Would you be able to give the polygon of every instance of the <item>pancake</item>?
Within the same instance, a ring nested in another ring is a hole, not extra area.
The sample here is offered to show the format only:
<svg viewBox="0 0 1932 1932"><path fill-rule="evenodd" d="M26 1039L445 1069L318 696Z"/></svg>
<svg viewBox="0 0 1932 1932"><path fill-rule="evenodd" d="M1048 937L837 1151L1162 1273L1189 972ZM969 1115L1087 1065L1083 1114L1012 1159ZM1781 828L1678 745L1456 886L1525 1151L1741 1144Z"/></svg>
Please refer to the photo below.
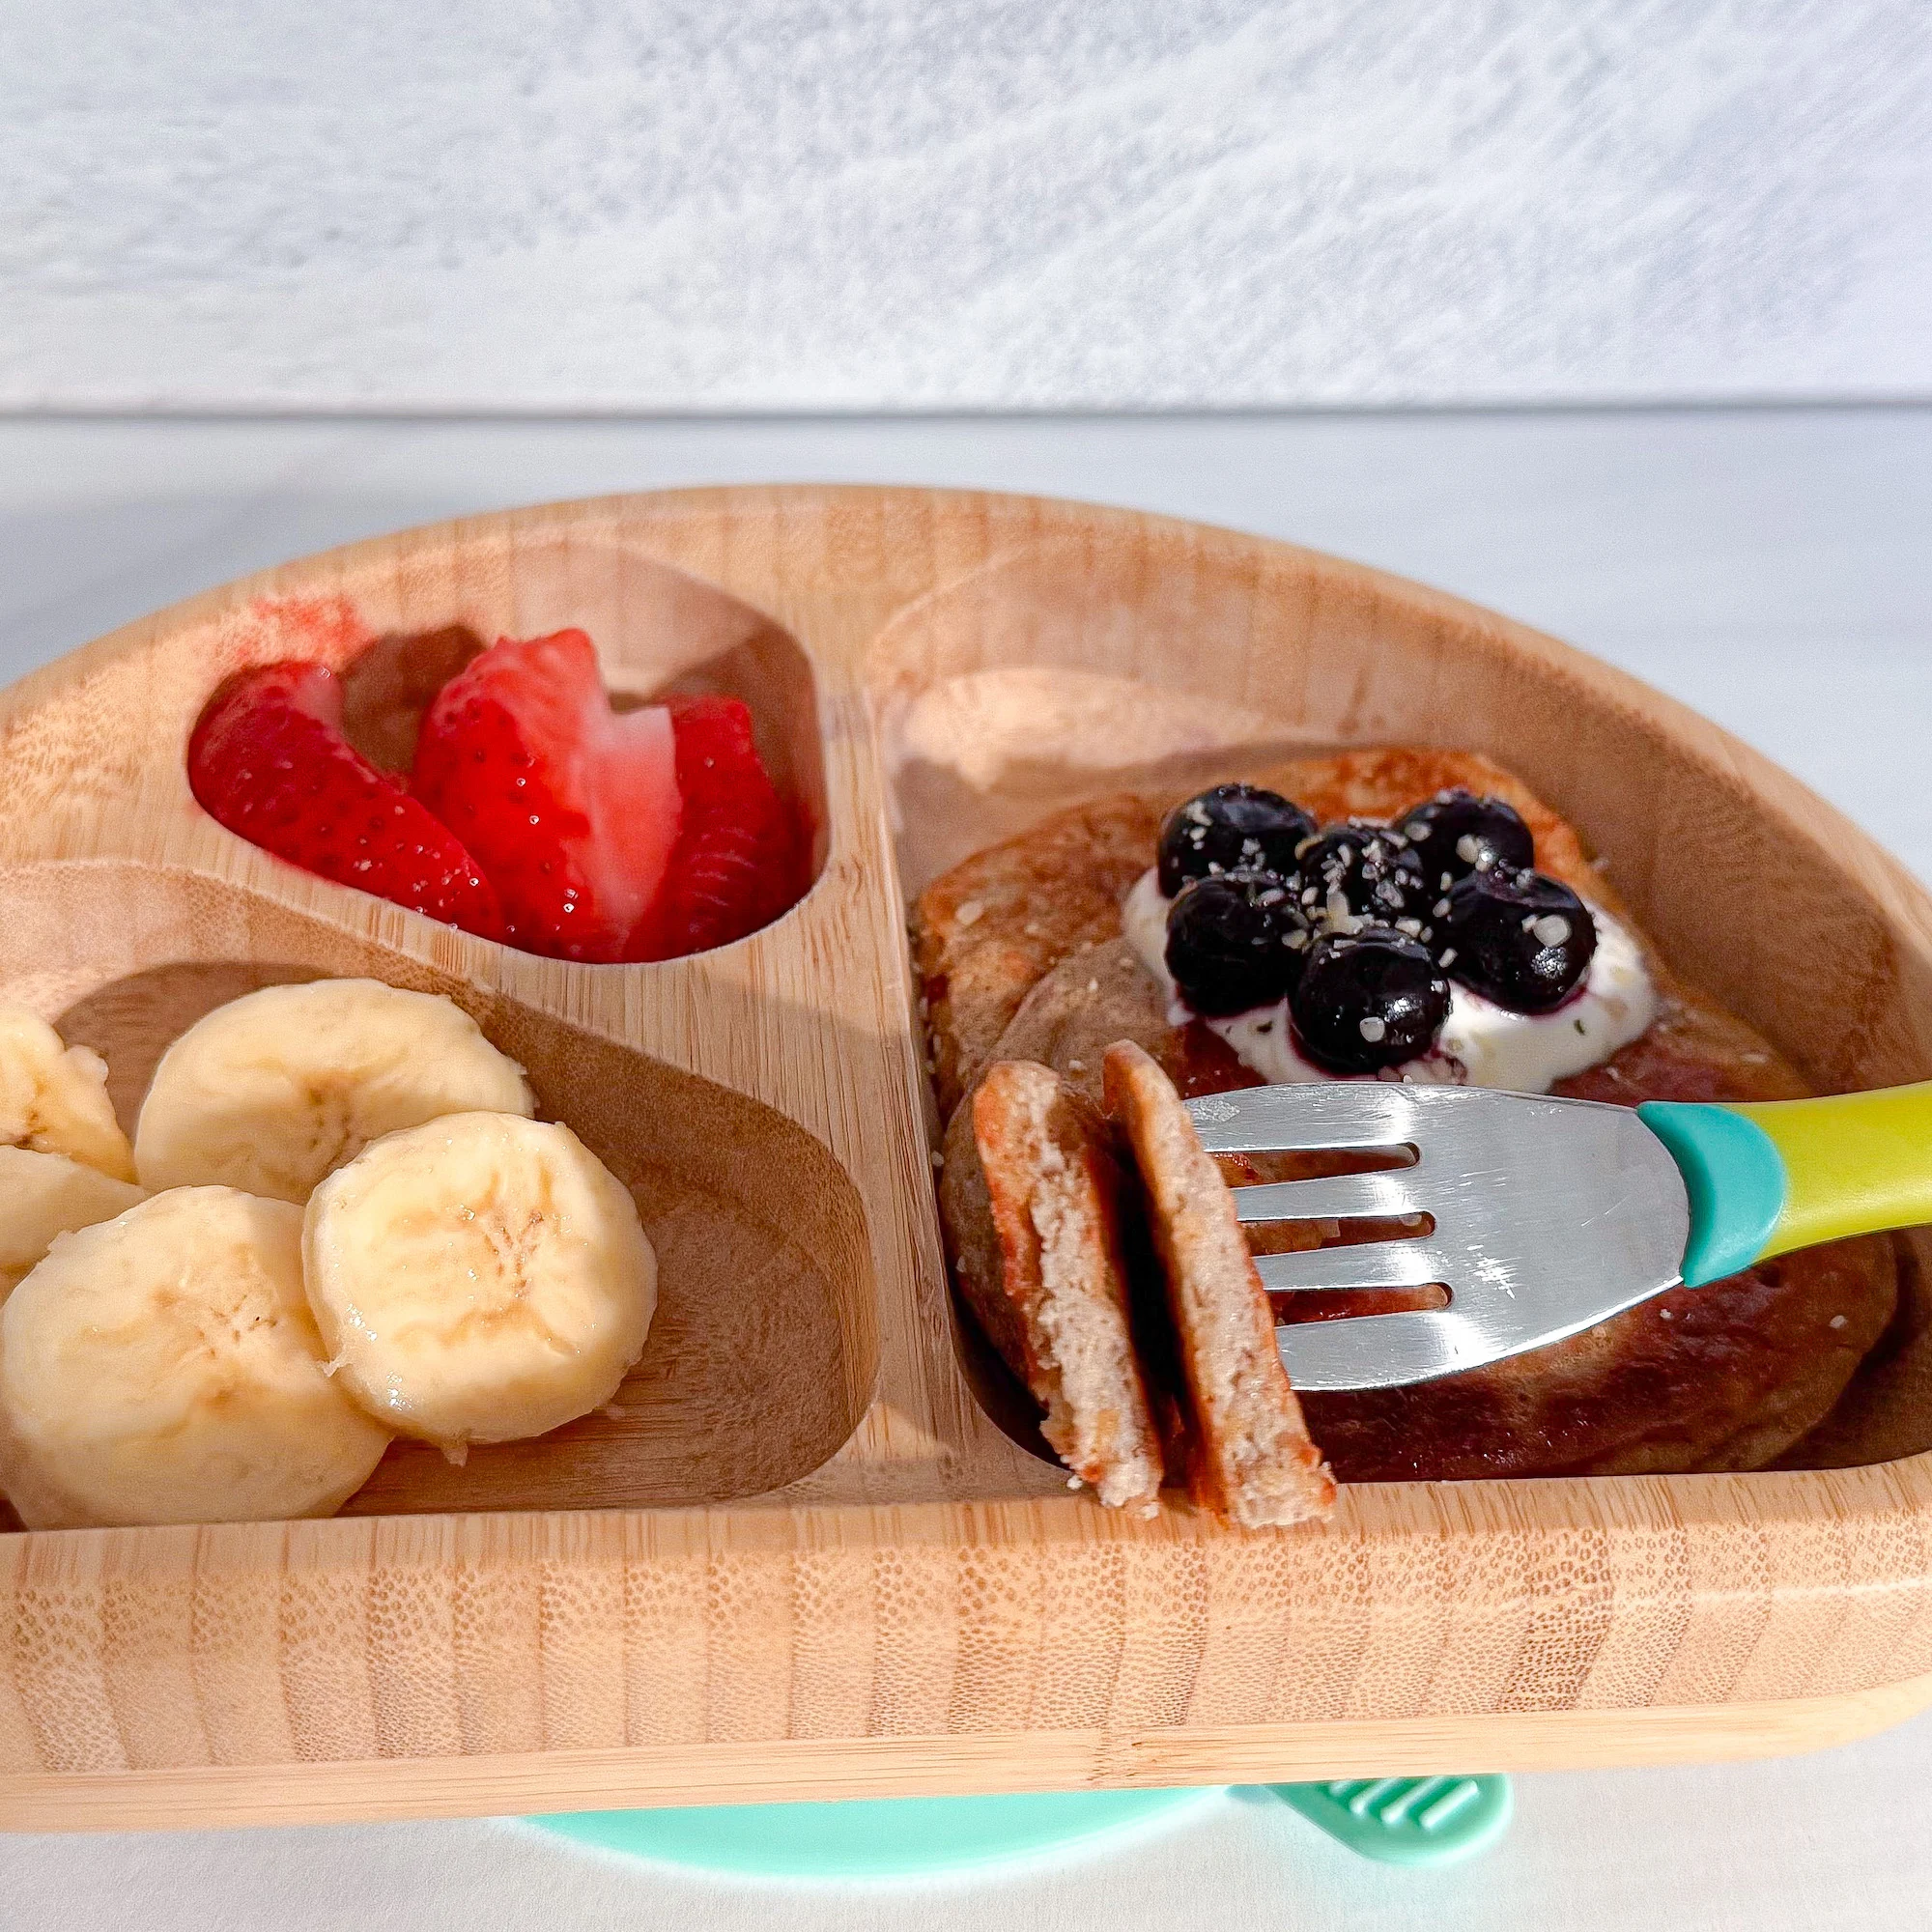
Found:
<svg viewBox="0 0 1932 1932"><path fill-rule="evenodd" d="M1335 1499L1335 1483L1312 1440L1275 1343L1271 1311L1229 1194L1173 1084L1150 1055L1130 1042L1119 1042L1104 1057L1104 1082L1110 1112L1130 1144L1145 1190L1149 1223L1164 1282L1181 1410L1179 1437L1191 1494L1216 1515L1242 1527L1281 1526L1328 1515Z"/></svg>
<svg viewBox="0 0 1932 1932"><path fill-rule="evenodd" d="M942 1122L948 1120L993 1056L998 1041L1028 993L1058 961L1085 945L1119 937L1121 899L1149 864L1161 814L1157 803L1125 793L1057 814L1026 833L972 856L931 883L918 900L912 924L913 956L926 1013L934 1092Z"/></svg>
<svg viewBox="0 0 1932 1932"><path fill-rule="evenodd" d="M1044 1412L1040 1432L1076 1477L1093 1488L1105 1504L1151 1515L1156 1506L1164 1464L1133 1336L1121 1220L1124 1179L1099 1117L1044 1065L1002 1061L988 1069L969 1104L956 1110L940 1181L945 1215L963 1242L955 1271L964 1298L982 1328Z"/></svg>
<svg viewBox="0 0 1932 1932"><path fill-rule="evenodd" d="M1704 1289L1673 1291L1561 1344L1498 1365L1406 1389L1305 1396L1307 1424L1340 1479L1350 1481L1750 1469L1783 1456L1826 1416L1893 1315L1898 1276L1890 1240L1877 1236L1783 1256ZM1171 1027L1158 990L1122 938L1119 899L1153 860L1159 817L1177 800L1124 795L1073 809L971 858L923 894L912 921L935 1062L952 1075L938 1090L943 1113L993 1059L1028 1059L1049 1066L1088 1100L1101 1100L1105 1048L1123 1038L1145 1049L1187 1096L1259 1082L1205 1026ZM1517 808L1536 838L1536 864L1636 931L1630 915L1571 827L1505 771L1470 753L1401 748L1297 760L1258 777L1326 822L1350 815L1386 819L1449 785L1498 795ZM1672 975L1647 946L1661 1014L1644 1036L1554 1092L1625 1105L1645 1099L1773 1099L1808 1092L1797 1071L1752 1030ZM956 1256L970 1231L955 1212L946 1232ZM1265 1179L1314 1170L1292 1159L1271 1164Z"/></svg>

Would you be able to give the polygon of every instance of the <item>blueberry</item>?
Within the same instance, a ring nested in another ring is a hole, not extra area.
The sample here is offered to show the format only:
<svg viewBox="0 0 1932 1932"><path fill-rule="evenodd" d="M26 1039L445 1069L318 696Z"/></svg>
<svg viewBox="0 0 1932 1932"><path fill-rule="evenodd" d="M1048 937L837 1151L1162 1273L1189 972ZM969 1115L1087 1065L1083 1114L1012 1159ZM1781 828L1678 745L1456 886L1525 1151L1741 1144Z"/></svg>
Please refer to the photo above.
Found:
<svg viewBox="0 0 1932 1932"><path fill-rule="evenodd" d="M1349 915L1391 925L1404 917L1427 918L1425 874L1404 839L1384 826L1365 821L1353 821L1327 828L1299 847L1296 862L1300 875L1299 898L1303 911L1313 922L1332 918L1339 905L1345 905Z"/></svg>
<svg viewBox="0 0 1932 1932"><path fill-rule="evenodd" d="M1588 908L1570 888L1537 871L1497 868L1470 873L1450 888L1447 916L1436 922L1439 961L1454 979L1501 1007L1523 1013L1544 1012L1559 1005L1582 981L1597 946L1597 929Z"/></svg>
<svg viewBox="0 0 1932 1932"><path fill-rule="evenodd" d="M1290 1005L1296 1035L1306 1055L1328 1070L1367 1074L1427 1054L1449 1014L1451 987L1426 948L1408 934L1390 927L1365 924L1351 933L1326 931L1314 941Z"/></svg>
<svg viewBox="0 0 1932 1932"><path fill-rule="evenodd" d="M1290 884L1270 872L1236 871L1188 881L1172 903L1167 919L1166 963L1184 999L1197 1013L1209 1016L1231 1015L1282 999L1298 978L1312 932L1294 904Z"/></svg>
<svg viewBox="0 0 1932 1932"><path fill-rule="evenodd" d="M1435 797L1411 809L1396 825L1416 855L1429 887L1439 893L1470 872L1499 867L1520 870L1533 865L1533 835L1513 807L1495 797L1478 797L1463 787L1438 792Z"/></svg>
<svg viewBox="0 0 1932 1932"><path fill-rule="evenodd" d="M1295 847L1315 831L1315 820L1299 807L1277 793L1242 783L1218 784L1173 810L1162 826L1158 848L1158 878L1162 895L1173 899L1187 880L1241 869L1274 872L1286 876L1293 872Z"/></svg>

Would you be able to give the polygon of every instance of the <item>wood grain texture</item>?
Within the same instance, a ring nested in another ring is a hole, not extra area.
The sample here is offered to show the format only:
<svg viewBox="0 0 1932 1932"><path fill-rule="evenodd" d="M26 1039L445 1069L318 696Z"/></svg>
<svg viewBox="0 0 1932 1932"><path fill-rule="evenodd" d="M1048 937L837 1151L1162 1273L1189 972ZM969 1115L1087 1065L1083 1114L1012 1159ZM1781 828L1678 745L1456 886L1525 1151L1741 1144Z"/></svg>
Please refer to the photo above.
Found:
<svg viewBox="0 0 1932 1932"><path fill-rule="evenodd" d="M466 1471L398 1451L342 1519L320 1523L0 1537L0 1823L48 1825L507 1809L643 1798L1183 1780L1450 1763L1586 1763L1831 1743L1923 1703L1932 1652L1932 1429L1918 1322L1834 1421L1829 1468L1737 1476L1355 1488L1323 1529L1239 1534L1171 1503L1150 1523L1104 1514L986 1416L959 1364L931 1200L929 1101L910 1008L901 891L1016 818L1152 776L1180 781L1300 745L1408 740L1464 746L1505 761L1583 829L1661 946L1828 1086L1922 1078L1932 1064L1932 903L1889 859L1793 781L1683 709L1565 647L1442 595L1290 547L1112 511L936 492L791 489L636 497L491 517L352 547L194 600L76 653L0 698L0 986L108 1054L124 1110L165 1038L213 1003L264 980L355 971L449 993L531 1070L539 1094L633 1184L665 1252L665 1316L612 1417L473 1458ZM227 669L297 651L346 665L373 639L452 627L526 634L569 622L592 632L619 691L710 682L753 699L776 764L820 828L818 883L793 914L736 948L654 967L580 967L511 952L285 867L218 828L191 803L180 755L201 699ZM1081 721L1117 712L1122 684L1136 686L1138 730L1094 743Z"/></svg>
<svg viewBox="0 0 1932 1932"><path fill-rule="evenodd" d="M1707 1762L1818 1751L1903 1721L1932 1704L1932 1677L1852 1695L1771 1703L1643 1708L1592 1714L1499 1713L1450 1719L1343 1720L1311 1724L1121 1731L986 1731L918 1738L706 1745L421 1759L379 1759L312 1768L295 1781L230 1765L98 1775L0 1776L0 1819L10 1831L169 1830L186 1823L225 1827L907 1796L949 1796L1011 1790L1015 1759L1025 1760L1027 1790L1154 1788L1438 1773L1441 1764L1478 1761L1497 1772Z"/></svg>
<svg viewBox="0 0 1932 1932"><path fill-rule="evenodd" d="M696 15L639 4L547 11L539 34L517 0L438 7L432 67L392 14L271 5L233 13L152 0L100 40L30 8L11 21L0 75L0 175L34 216L5 236L9 326L0 338L0 402L13 409L474 412L1268 408L1323 405L1920 395L1932 388L1921 209L1932 196L1925 116L1932 57L1912 1L1515 0L1513 5L1401 0L1342 12L1236 0L1183 7L1005 0L960 22L901 0L749 0ZM412 71L408 112L370 75Z"/></svg>

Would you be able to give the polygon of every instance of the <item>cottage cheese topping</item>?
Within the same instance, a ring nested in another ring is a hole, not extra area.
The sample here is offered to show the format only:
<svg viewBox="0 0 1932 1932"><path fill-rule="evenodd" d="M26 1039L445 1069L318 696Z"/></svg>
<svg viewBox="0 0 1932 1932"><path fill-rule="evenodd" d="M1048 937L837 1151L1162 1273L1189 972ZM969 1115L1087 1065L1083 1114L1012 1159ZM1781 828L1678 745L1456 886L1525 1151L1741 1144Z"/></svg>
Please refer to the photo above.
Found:
<svg viewBox="0 0 1932 1932"><path fill-rule="evenodd" d="M1431 1054L1383 1070L1383 1079L1478 1086L1528 1093L1547 1093L1556 1082L1599 1065L1648 1029L1658 1009L1655 987L1634 937L1593 904L1599 942L1582 983L1561 1007L1539 1015L1514 1012L1453 981L1450 1015ZM1337 1078L1303 1056L1293 1040L1286 1000L1230 1017L1202 1020L1250 1067L1271 1085ZM1171 1023L1178 1026L1196 1016L1181 998L1165 964L1168 900L1160 892L1156 870L1151 867L1134 885L1123 906L1124 932L1137 956L1165 991Z"/></svg>

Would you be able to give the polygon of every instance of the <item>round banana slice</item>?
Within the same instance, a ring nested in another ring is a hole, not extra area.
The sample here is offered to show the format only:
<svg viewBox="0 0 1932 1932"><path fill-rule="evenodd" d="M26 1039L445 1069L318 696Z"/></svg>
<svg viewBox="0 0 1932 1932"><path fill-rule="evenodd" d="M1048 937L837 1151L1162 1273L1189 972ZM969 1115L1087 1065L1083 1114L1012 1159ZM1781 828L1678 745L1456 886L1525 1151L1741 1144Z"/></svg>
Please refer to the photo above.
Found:
<svg viewBox="0 0 1932 1932"><path fill-rule="evenodd" d="M66 1155L123 1181L135 1179L135 1163L105 1091L107 1067L99 1055L84 1047L66 1047L50 1024L23 1007L0 1004L0 1145Z"/></svg>
<svg viewBox="0 0 1932 1932"><path fill-rule="evenodd" d="M629 1192L567 1127L498 1114L452 1115L377 1142L317 1187L304 1217L304 1261L308 1293L337 1380L387 1426L450 1449L540 1435L607 1403L640 1353L656 1304L656 1260Z"/></svg>
<svg viewBox="0 0 1932 1932"><path fill-rule="evenodd" d="M54 1237L114 1217L144 1198L141 1188L66 1156L15 1147L0 1147L0 1301L44 1256Z"/></svg>
<svg viewBox="0 0 1932 1932"><path fill-rule="evenodd" d="M59 1236L0 1310L0 1483L29 1528L254 1520L329 1515L364 1483L390 1437L330 1379L302 1283L300 1209L219 1187L172 1190L141 1203L112 1220Z"/></svg>
<svg viewBox="0 0 1932 1932"><path fill-rule="evenodd" d="M264 988L211 1011L171 1045L156 1068L137 1123L133 1153L140 1179L151 1190L217 1183L301 1206L319 1181L382 1136L451 1113L483 1109L529 1117L535 1105L521 1067L488 1041L470 1017L442 996L397 989L376 980L351 978Z"/></svg>

